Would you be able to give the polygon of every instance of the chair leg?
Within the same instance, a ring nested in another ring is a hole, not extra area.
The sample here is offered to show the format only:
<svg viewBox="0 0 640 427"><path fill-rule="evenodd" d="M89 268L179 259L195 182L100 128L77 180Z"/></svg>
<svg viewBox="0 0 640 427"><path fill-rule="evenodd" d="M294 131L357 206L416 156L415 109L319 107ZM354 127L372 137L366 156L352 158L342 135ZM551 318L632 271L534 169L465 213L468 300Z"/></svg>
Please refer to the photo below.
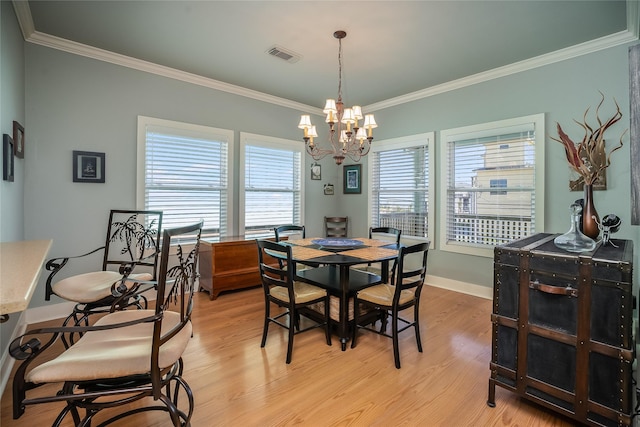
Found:
<svg viewBox="0 0 640 427"><path fill-rule="evenodd" d="M396 368L399 369L401 368L400 363L399 349L398 330L398 312L395 308L392 312L392 334L393 348L395 364Z"/></svg>
<svg viewBox="0 0 640 427"><path fill-rule="evenodd" d="M388 322L388 312L385 308L382 312L380 322L381 320L381 325L379 333L381 334L386 330Z"/></svg>
<svg viewBox="0 0 640 427"><path fill-rule="evenodd" d="M423 352L422 348L420 332L419 323L419 306L416 302L416 304L414 307L414 326L418 351L422 353Z"/></svg>
<svg viewBox="0 0 640 427"><path fill-rule="evenodd" d="M325 300L325 329L326 339L327 345L331 346L332 345L331 341L330 318L330 303L329 296L327 293L327 296Z"/></svg>
<svg viewBox="0 0 640 427"><path fill-rule="evenodd" d="M356 345L356 341L358 329L358 321L359 303L356 295L353 299L353 327L351 343L351 348L354 348Z"/></svg>
<svg viewBox="0 0 640 427"><path fill-rule="evenodd" d="M292 323L294 317L295 318L296 313L294 308L290 308L289 311L290 322L288 328L288 341L286 361L287 364L290 364L292 356L293 342L295 334L295 329Z"/></svg>
<svg viewBox="0 0 640 427"><path fill-rule="evenodd" d="M261 344L261 347L264 347L266 343L268 330L269 326L270 308L270 304L269 300L265 297L265 315L264 319L263 332Z"/></svg>

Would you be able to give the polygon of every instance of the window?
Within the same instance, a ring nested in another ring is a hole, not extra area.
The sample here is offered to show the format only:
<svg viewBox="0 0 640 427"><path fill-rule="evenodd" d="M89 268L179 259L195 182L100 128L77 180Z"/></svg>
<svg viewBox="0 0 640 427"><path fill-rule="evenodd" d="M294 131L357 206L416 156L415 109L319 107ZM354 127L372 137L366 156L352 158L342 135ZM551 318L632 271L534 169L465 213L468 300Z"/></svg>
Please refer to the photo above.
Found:
<svg viewBox="0 0 640 427"><path fill-rule="evenodd" d="M304 143L245 133L241 133L240 154L240 232L247 238L274 237L273 229L277 226L287 224L301 225L303 219L304 181L302 173L304 169Z"/></svg>
<svg viewBox="0 0 640 427"><path fill-rule="evenodd" d="M441 206L441 230L440 249L482 256L493 256L493 247L544 230L544 114L531 116L442 131L441 170L441 188L443 200Z"/></svg>
<svg viewBox="0 0 640 427"><path fill-rule="evenodd" d="M163 228L171 228L186 225L204 219L203 237L215 238L226 235L232 228L229 220L232 216L229 200L231 189L229 174L232 152L230 145L233 140L233 131L139 116L138 121L138 180L137 203L139 208L163 211Z"/></svg>
<svg viewBox="0 0 640 427"><path fill-rule="evenodd" d="M434 193L432 188L433 160L433 133L429 133L378 142L373 145L369 155L370 209L371 227L387 226L401 229L403 237L411 236L433 239L433 225L432 198Z"/></svg>
<svg viewBox="0 0 640 427"><path fill-rule="evenodd" d="M490 182L490 188L494 189L497 188L506 188L507 186L507 179L491 179ZM500 190L492 190L489 195L506 195L508 191Z"/></svg>

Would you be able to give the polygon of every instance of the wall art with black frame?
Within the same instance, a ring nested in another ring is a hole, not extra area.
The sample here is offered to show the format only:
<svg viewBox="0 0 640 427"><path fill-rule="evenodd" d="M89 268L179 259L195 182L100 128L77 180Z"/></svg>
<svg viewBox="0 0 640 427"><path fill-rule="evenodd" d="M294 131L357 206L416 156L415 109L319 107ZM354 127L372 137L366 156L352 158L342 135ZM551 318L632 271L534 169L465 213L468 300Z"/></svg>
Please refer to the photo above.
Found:
<svg viewBox="0 0 640 427"><path fill-rule="evenodd" d="M105 153L95 152L77 151L73 150L73 182L92 183L105 183Z"/></svg>
<svg viewBox="0 0 640 427"><path fill-rule="evenodd" d="M14 180L14 152L13 139L7 134L3 134L3 158L2 162L3 166L3 180L11 182L15 181Z"/></svg>

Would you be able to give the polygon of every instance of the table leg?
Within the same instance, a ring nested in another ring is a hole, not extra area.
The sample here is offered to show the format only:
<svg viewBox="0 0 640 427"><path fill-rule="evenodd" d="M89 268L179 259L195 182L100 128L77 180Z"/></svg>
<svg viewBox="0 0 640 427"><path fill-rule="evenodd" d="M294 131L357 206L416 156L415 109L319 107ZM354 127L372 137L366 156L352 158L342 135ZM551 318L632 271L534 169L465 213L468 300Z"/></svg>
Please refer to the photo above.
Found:
<svg viewBox="0 0 640 427"><path fill-rule="evenodd" d="M346 345L349 339L348 334L349 329L348 326L349 320L348 315L349 293L349 265L340 265L340 293L341 291L339 309L339 334L342 348L342 352L346 350Z"/></svg>
<svg viewBox="0 0 640 427"><path fill-rule="evenodd" d="M381 264L381 277L382 283L387 283L389 280L389 260L383 260Z"/></svg>

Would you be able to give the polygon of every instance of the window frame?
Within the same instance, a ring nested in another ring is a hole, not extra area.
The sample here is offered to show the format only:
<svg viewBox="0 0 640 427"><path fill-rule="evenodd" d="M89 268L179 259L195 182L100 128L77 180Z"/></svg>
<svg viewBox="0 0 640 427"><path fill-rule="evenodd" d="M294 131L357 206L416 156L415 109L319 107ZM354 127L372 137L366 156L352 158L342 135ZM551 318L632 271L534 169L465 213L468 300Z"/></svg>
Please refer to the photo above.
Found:
<svg viewBox="0 0 640 427"><path fill-rule="evenodd" d="M374 191L373 187L374 177L374 154L378 152L407 148L412 148L426 146L426 151L428 154L428 165L429 169L428 174L427 198L429 208L427 214L427 237L405 235L401 235L401 240L422 241L429 241L431 250L435 244L435 212L436 208L435 201L435 132L424 133L389 139L376 142L372 145L367 161L368 179L367 193L368 191L367 216L370 228L373 221L373 208L372 208Z"/></svg>
<svg viewBox="0 0 640 427"><path fill-rule="evenodd" d="M245 235L245 199L246 195L245 188L245 167L246 157L245 148L247 145L278 149L288 150L300 153L300 223L294 225L303 225L305 218L305 183L306 159L304 145L297 141L244 132L240 133L238 176L238 229L240 235Z"/></svg>
<svg viewBox="0 0 640 427"><path fill-rule="evenodd" d="M439 249L445 251L491 258L494 256L494 246L467 243L463 242L447 241L449 174L449 143L477 138L501 135L511 132L515 132L519 128L533 124L534 128L535 154L534 190L535 194L535 221L534 228L530 233L542 232L544 228L545 184L545 142L546 134L544 113L537 114L450 129L440 131L439 161L440 167L439 173L440 181L440 202L439 210L440 216Z"/></svg>
<svg viewBox="0 0 640 427"><path fill-rule="evenodd" d="M205 139L218 140L226 140L227 146L227 186L226 195L227 199L226 206L226 229L220 231L220 238L233 234L235 219L235 214L233 201L234 187L233 183L234 131L207 126L150 117L139 115L137 121L137 150L136 173L136 203L137 209L146 209L146 144L147 126L167 129L167 132L175 131L176 135L187 136Z"/></svg>

